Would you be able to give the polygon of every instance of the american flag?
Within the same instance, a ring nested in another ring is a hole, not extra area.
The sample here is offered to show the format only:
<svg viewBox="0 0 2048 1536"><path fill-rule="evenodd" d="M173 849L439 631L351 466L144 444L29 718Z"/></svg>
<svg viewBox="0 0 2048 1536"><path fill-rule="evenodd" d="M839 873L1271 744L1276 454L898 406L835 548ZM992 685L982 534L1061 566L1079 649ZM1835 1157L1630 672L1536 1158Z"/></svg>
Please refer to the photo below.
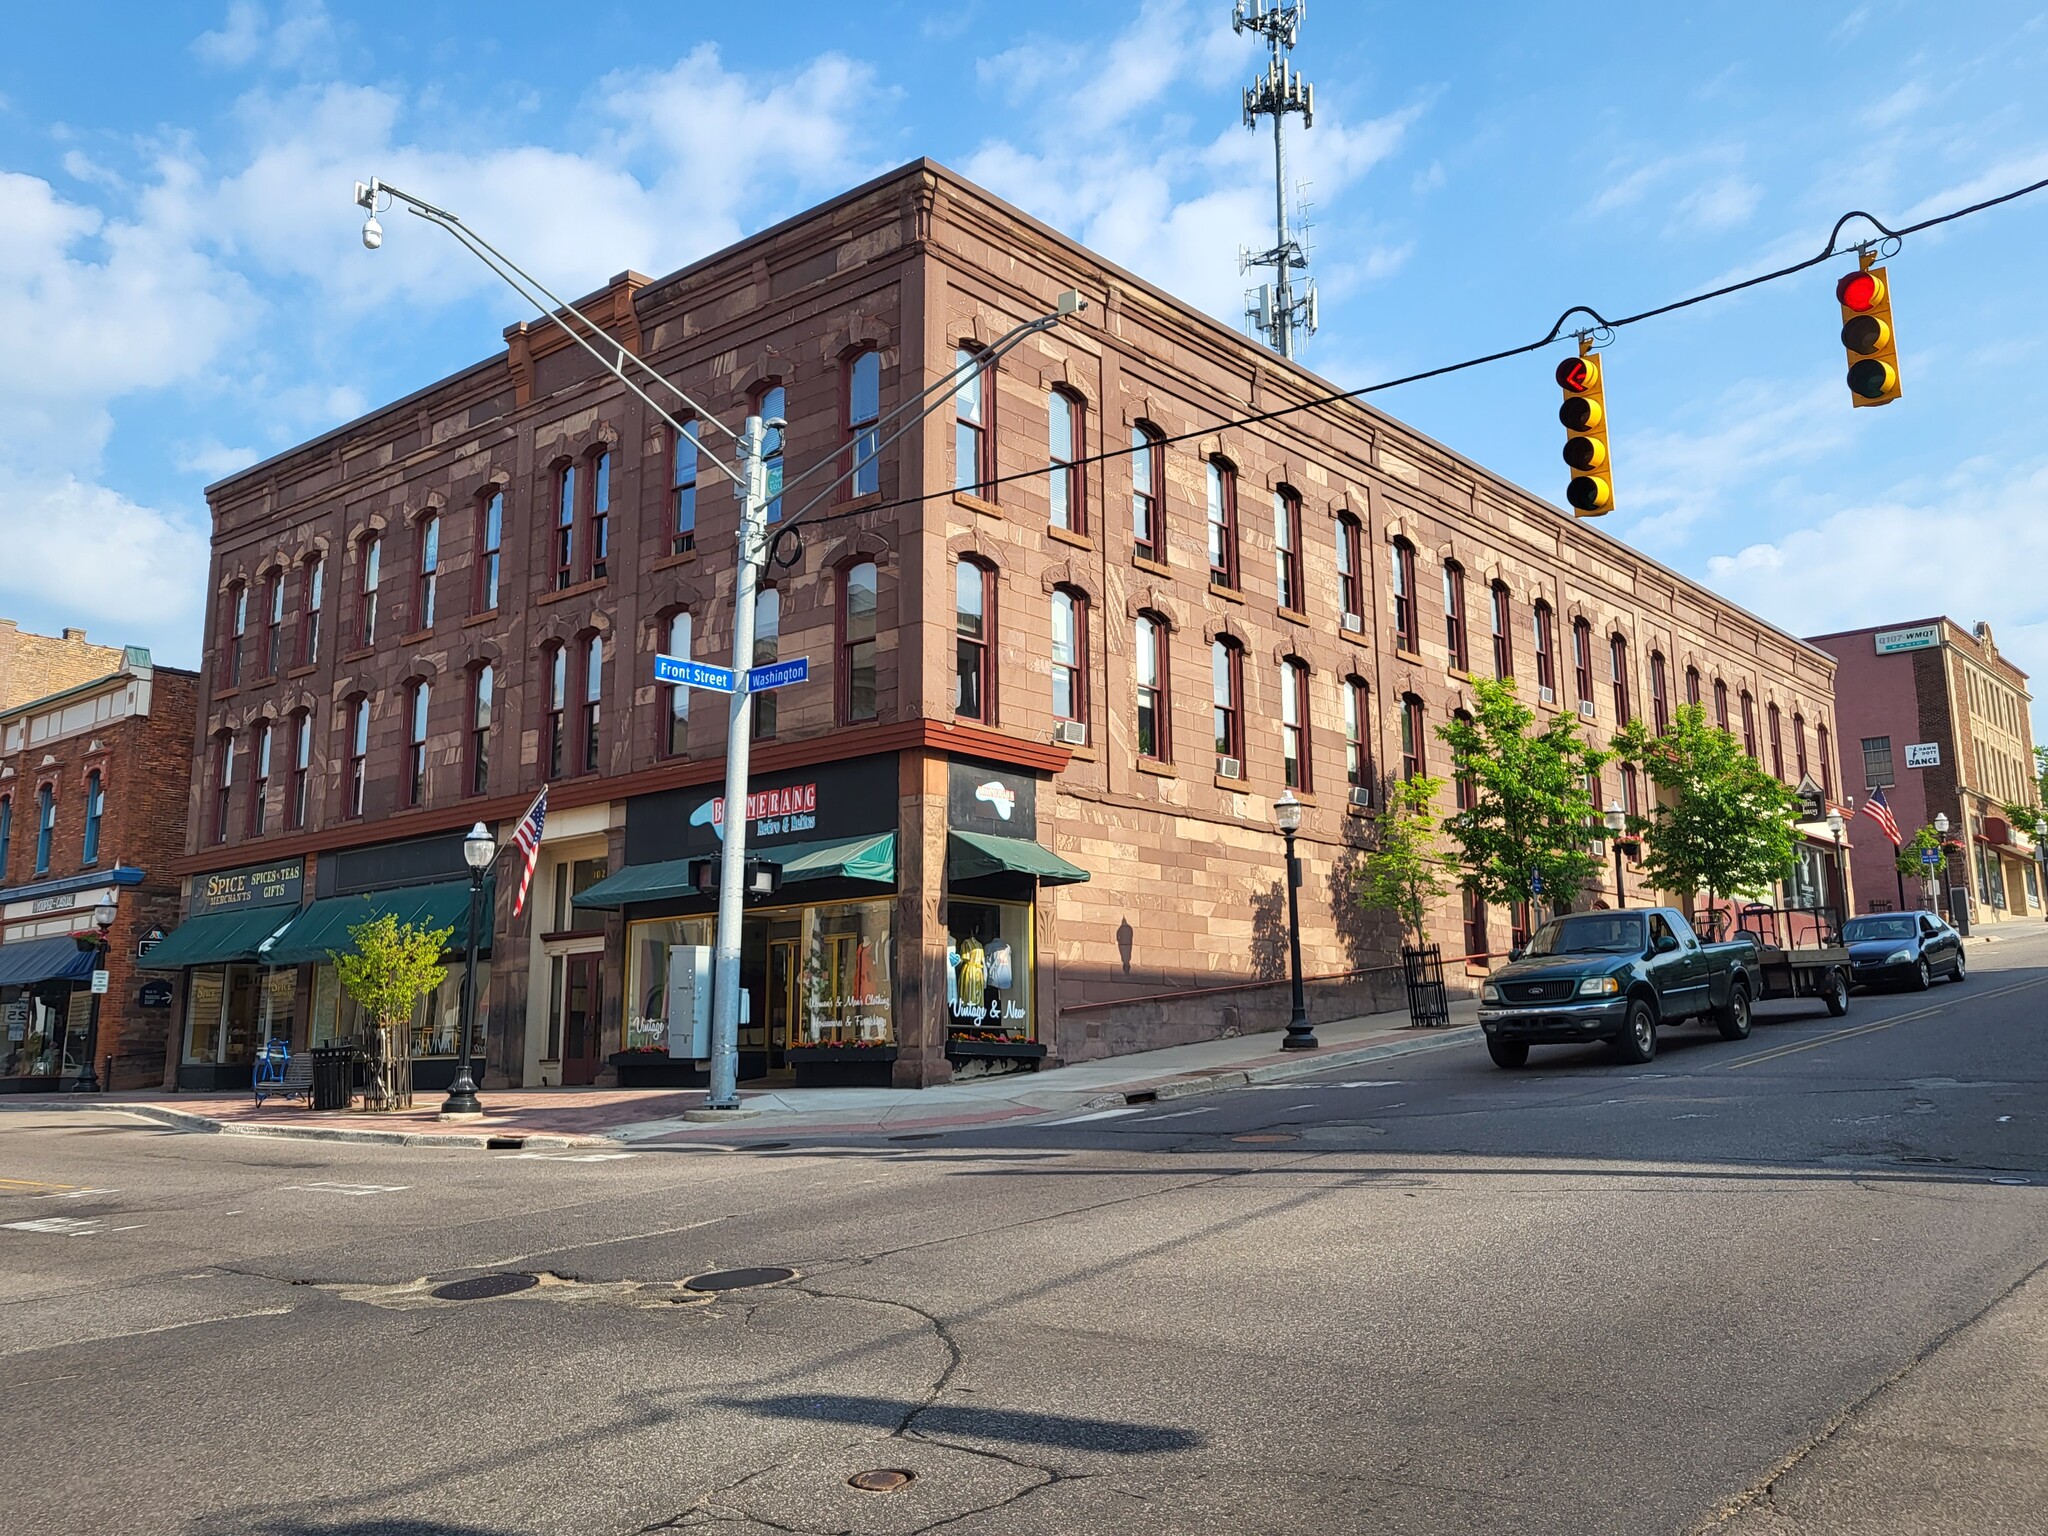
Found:
<svg viewBox="0 0 2048 1536"><path fill-rule="evenodd" d="M1895 818L1886 801L1882 789L1873 787L1861 808L1861 813L1874 821L1895 846L1901 846L1903 840Z"/></svg>
<svg viewBox="0 0 2048 1536"><path fill-rule="evenodd" d="M513 911L515 916L522 912L537 862L547 811L547 788L544 784L514 831L513 840L523 854L523 868Z"/></svg>

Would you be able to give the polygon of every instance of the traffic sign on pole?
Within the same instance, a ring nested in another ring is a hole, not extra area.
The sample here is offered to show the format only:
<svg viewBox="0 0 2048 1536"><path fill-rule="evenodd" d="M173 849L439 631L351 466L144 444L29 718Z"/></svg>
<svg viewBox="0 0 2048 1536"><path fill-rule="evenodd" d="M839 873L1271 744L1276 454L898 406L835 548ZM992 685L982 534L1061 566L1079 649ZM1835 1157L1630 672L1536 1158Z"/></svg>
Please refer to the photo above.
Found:
<svg viewBox="0 0 2048 1536"><path fill-rule="evenodd" d="M672 684L726 693L733 693L735 675L732 669L665 654L655 656L654 681L661 684Z"/></svg>
<svg viewBox="0 0 2048 1536"><path fill-rule="evenodd" d="M776 688L808 681L808 657L799 658L756 666L749 669L746 675L747 687L750 692Z"/></svg>
<svg viewBox="0 0 2048 1536"><path fill-rule="evenodd" d="M1935 849L1923 849L1921 856L1921 863L1930 870L1940 862L1940 855Z"/></svg>

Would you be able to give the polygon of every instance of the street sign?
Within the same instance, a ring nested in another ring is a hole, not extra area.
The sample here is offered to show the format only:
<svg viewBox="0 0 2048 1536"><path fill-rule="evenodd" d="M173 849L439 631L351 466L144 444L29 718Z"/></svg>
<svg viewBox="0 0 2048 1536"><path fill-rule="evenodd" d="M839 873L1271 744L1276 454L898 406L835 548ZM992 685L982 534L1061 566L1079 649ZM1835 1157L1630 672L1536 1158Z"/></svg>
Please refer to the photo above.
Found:
<svg viewBox="0 0 2048 1536"><path fill-rule="evenodd" d="M106 995L110 989L110 973L104 969L96 969L91 974L91 995Z"/></svg>
<svg viewBox="0 0 2048 1536"><path fill-rule="evenodd" d="M1931 869L1940 863L1940 854L1935 849L1924 849L1921 854L1921 861L1924 867Z"/></svg>
<svg viewBox="0 0 2048 1536"><path fill-rule="evenodd" d="M734 690L735 681L732 669L659 653L655 658L654 679L657 683L680 685L694 688L730 693Z"/></svg>
<svg viewBox="0 0 2048 1536"><path fill-rule="evenodd" d="M751 668L746 673L749 692L776 688L808 681L808 657L800 657L792 660L777 662Z"/></svg>

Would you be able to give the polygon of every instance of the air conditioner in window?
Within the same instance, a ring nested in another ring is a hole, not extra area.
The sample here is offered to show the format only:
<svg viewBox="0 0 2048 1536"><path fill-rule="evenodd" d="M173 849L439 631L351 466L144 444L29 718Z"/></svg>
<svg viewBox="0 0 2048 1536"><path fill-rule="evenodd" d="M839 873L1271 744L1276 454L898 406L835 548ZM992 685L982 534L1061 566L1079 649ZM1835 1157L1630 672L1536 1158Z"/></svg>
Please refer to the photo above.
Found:
<svg viewBox="0 0 2048 1536"><path fill-rule="evenodd" d="M1541 702L1545 704L1555 704L1555 693L1553 688L1548 686L1541 686L1539 690Z"/></svg>
<svg viewBox="0 0 2048 1536"><path fill-rule="evenodd" d="M1219 756L1217 760L1217 772L1219 776L1234 779L1242 778L1242 763L1237 757Z"/></svg>
<svg viewBox="0 0 2048 1536"><path fill-rule="evenodd" d="M1354 807L1370 808L1373 803L1373 797L1371 789L1365 786L1354 786L1349 791L1349 803Z"/></svg>
<svg viewBox="0 0 2048 1536"><path fill-rule="evenodd" d="M1578 713L1585 719L1595 719L1597 713L1595 703L1590 700L1581 700L1578 705Z"/></svg>
<svg viewBox="0 0 2048 1536"><path fill-rule="evenodd" d="M1362 633L1362 617L1356 613L1346 612L1341 617L1342 630L1354 634Z"/></svg>
<svg viewBox="0 0 2048 1536"><path fill-rule="evenodd" d="M1055 725L1054 739L1057 744L1068 746L1086 746L1088 733L1086 723L1079 721L1061 721Z"/></svg>

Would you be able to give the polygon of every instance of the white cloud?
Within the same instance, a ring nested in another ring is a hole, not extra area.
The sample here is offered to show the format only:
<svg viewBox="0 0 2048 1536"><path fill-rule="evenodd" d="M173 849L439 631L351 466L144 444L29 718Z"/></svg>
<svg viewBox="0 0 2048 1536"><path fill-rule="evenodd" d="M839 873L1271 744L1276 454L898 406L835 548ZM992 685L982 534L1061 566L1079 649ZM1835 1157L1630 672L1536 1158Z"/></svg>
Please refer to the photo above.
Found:
<svg viewBox="0 0 2048 1536"><path fill-rule="evenodd" d="M1588 206L1593 215L1607 214L1650 202L1653 192L1674 181L1680 184L1666 194L1669 199L1666 235L1722 231L1747 221L1760 199L1762 190L1737 172L1744 155L1738 146L1717 145L1661 156L1627 170L1601 190Z"/></svg>
<svg viewBox="0 0 2048 1536"><path fill-rule="evenodd" d="M1673 232L1692 230L1709 232L1725 230L1746 222L1760 200L1761 190L1756 184L1735 176L1723 176L1696 186L1674 205L1671 223Z"/></svg>
<svg viewBox="0 0 2048 1536"><path fill-rule="evenodd" d="M191 45L195 55L205 62L227 67L239 67L254 59L262 44L266 20L263 8L252 0L234 0L220 29L200 34Z"/></svg>
<svg viewBox="0 0 2048 1536"><path fill-rule="evenodd" d="M214 438L206 438L194 443L180 445L174 459L175 466L181 473L196 474L208 483L223 478L260 460L264 455L254 448L226 446Z"/></svg>
<svg viewBox="0 0 2048 1536"><path fill-rule="evenodd" d="M241 68L257 62L277 68L318 62L331 51L336 37L333 22L321 0L289 0L274 26L264 6L253 0L233 0L220 28L199 34L190 49L202 62L222 68Z"/></svg>

